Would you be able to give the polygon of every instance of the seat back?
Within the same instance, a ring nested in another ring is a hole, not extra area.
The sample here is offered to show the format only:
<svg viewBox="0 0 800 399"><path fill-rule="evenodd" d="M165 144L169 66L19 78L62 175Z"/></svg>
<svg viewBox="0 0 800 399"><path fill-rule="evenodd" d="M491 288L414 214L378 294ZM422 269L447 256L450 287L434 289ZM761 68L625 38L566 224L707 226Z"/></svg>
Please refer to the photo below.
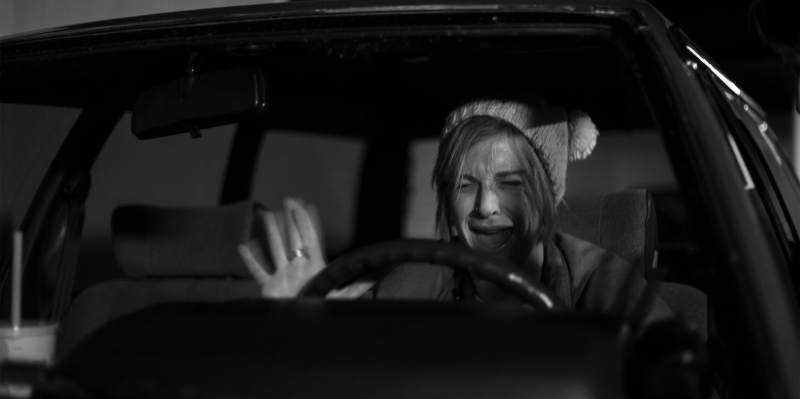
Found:
<svg viewBox="0 0 800 399"><path fill-rule="evenodd" d="M655 254L658 235L657 221L652 198L648 191L643 189L634 189L608 195L566 198L557 208L556 229L593 243L614 253L627 261L643 274L649 280L654 276L656 263Z"/></svg>
<svg viewBox="0 0 800 399"><path fill-rule="evenodd" d="M636 269L641 271L647 280L652 283L657 283L659 296L676 315L688 323L703 339L707 339L707 299L706 294L694 287L682 283L657 281L659 273L657 267L658 260L657 251L658 228L654 202L649 192L643 189L636 189L608 195L568 198L557 208L556 228L609 250L632 264Z"/></svg>
<svg viewBox="0 0 800 399"><path fill-rule="evenodd" d="M215 302L245 298L256 298L260 296L260 289L239 257L238 246L254 237L256 227L254 211L260 206L249 201L218 207L160 207L141 205L128 205L117 207L112 217L112 239L115 256L127 278L105 282L86 289L73 302L62 321L58 339L57 355L59 359L88 334L112 319L136 311L153 304L168 302Z"/></svg>

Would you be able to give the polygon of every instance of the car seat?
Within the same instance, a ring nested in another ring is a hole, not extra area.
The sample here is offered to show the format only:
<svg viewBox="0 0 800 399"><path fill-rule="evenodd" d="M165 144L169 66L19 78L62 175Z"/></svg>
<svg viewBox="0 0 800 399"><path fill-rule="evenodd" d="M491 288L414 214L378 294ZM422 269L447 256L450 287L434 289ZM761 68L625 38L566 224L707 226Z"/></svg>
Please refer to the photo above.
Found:
<svg viewBox="0 0 800 399"><path fill-rule="evenodd" d="M241 202L229 205L202 207L161 207L141 205L124 205L115 209L112 218L112 239L114 254L126 278L102 283L84 290L75 300L62 320L58 338L57 356L58 360L84 337L113 318L136 311L152 304L166 302L216 302L236 299L260 297L260 289L239 257L237 246L256 235L255 211L261 205L251 202Z"/></svg>
<svg viewBox="0 0 800 399"><path fill-rule="evenodd" d="M652 198L647 190L639 189L599 196L587 196L567 198L557 207L556 229L593 243L612 252L626 260L644 275L649 281L656 273L656 244L658 236L657 218Z"/></svg>
<svg viewBox="0 0 800 399"><path fill-rule="evenodd" d="M659 276L664 274L658 268L658 254L657 250L658 228L654 202L649 192L644 189L633 189L607 195L566 198L557 208L556 229L593 243L614 253L630 263L645 276L648 282L658 284L658 294L676 315L686 321L703 339L707 339L707 296L700 290L691 286L675 282L660 281Z"/></svg>
<svg viewBox="0 0 800 399"><path fill-rule="evenodd" d="M253 238L256 234L255 211L261 206L251 201L217 207L160 207L141 205L118 206L112 217L112 239L115 256L127 278L98 284L82 292L73 303L62 321L58 339L57 356L58 360L84 337L113 318L139 310L149 305L164 302L210 302L260 297L260 290L239 257L237 245ZM558 229L606 248L627 260L645 274L657 264L656 248L657 226L652 200L647 190L631 190L605 196L570 198L559 207L556 223ZM705 337L706 315L705 294L693 287L678 283L660 282L659 294L674 312L690 322Z"/></svg>

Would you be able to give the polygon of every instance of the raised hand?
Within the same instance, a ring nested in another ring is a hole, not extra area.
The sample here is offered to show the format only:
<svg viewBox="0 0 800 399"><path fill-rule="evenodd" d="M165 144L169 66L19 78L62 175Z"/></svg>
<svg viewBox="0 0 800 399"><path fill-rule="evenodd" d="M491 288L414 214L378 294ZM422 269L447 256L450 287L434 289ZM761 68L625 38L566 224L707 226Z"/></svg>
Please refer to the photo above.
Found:
<svg viewBox="0 0 800 399"><path fill-rule="evenodd" d="M244 262L261 288L261 296L267 298L291 298L296 296L305 284L309 281L326 266L321 233L321 224L315 207L300 200L287 198L284 202L284 214L268 211L261 211L258 216L264 219L261 225L265 230L262 235L266 240L269 254L265 256L262 251L263 244L255 239L239 246L239 252ZM357 298L372 287L373 282L357 282L338 290L332 291L326 298L341 299Z"/></svg>
<svg viewBox="0 0 800 399"><path fill-rule="evenodd" d="M315 227L316 208L309 204L304 204L301 200L288 198L284 200L285 216L281 227L275 212L267 211L260 212L266 232L269 259L272 261L272 265L263 264L263 260L259 262L260 244L254 240L239 246L239 251L244 262L261 288L262 297L277 298L295 297L302 287L321 270L326 267L320 238Z"/></svg>

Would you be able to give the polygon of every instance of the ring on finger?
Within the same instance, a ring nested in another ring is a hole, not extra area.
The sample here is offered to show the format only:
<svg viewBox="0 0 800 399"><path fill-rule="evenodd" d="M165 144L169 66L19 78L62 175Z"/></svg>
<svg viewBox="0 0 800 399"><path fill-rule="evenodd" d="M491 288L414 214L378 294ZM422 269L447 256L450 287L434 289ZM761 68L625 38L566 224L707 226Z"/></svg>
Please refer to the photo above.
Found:
<svg viewBox="0 0 800 399"><path fill-rule="evenodd" d="M306 255L308 255L307 251L303 248L297 248L299 249L295 249L292 253L292 257L291 255L290 260L295 258L302 257L309 257Z"/></svg>

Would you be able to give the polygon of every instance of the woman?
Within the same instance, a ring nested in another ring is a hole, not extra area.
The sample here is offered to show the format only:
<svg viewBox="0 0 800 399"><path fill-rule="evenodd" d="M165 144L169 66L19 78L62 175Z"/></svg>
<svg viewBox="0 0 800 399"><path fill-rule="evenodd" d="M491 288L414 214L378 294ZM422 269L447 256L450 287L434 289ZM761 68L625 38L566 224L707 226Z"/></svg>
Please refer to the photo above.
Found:
<svg viewBox="0 0 800 399"><path fill-rule="evenodd" d="M611 311L622 302L626 312L630 314L644 291L645 281L628 263L608 251L572 236L554 231L555 208L564 196L567 162L587 157L594 148L598 132L586 114L549 105L540 100L525 101L487 99L469 102L454 110L447 118L432 178L437 195L437 230L442 240L461 243L514 263L549 287L573 309ZM285 267L286 276L270 276L243 250L243 255L262 286L265 296L294 296L308 279L324 267L310 215L301 203L290 199L286 204L289 248L307 248L309 252L296 251L287 258L274 215L267 214L267 220L273 259L279 271ZM416 265L402 265L372 288L372 295L379 298L454 299L466 295L480 302L498 304L521 305L519 299L491 282L455 274L450 269ZM667 317L671 312L657 297L647 318ZM363 292L366 287L361 285L336 294L350 296Z"/></svg>

